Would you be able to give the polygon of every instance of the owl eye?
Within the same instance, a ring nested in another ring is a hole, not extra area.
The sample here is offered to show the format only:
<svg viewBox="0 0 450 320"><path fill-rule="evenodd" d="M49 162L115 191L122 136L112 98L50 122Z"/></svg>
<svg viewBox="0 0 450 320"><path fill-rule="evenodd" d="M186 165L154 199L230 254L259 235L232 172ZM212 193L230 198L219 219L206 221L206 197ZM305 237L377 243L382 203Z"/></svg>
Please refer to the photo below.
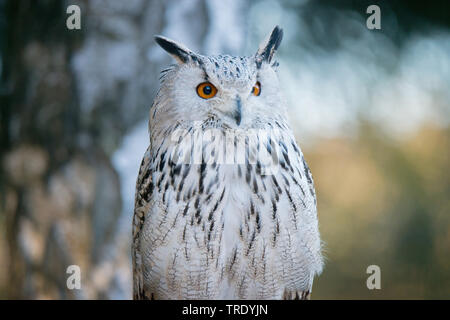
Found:
<svg viewBox="0 0 450 320"><path fill-rule="evenodd" d="M259 96L261 92L261 85L259 81L257 81L255 85L253 87L251 93L255 96Z"/></svg>
<svg viewBox="0 0 450 320"><path fill-rule="evenodd" d="M209 82L202 82L204 83L200 83L197 87L197 93L200 97L204 99L208 99L212 98L216 95L217 91L216 87L212 84Z"/></svg>

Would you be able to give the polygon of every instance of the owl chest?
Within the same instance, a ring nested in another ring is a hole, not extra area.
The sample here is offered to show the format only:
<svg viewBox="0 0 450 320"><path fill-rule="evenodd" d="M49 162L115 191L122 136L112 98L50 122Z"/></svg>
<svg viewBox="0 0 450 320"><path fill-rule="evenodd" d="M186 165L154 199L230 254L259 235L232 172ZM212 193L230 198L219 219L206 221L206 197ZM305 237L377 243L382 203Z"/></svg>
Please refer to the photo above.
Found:
<svg viewBox="0 0 450 320"><path fill-rule="evenodd" d="M164 223L170 222L174 225L184 226L186 230L190 229L203 233L209 232L208 240L212 239L211 235L213 231L232 237L238 232L245 212L249 210L252 197L252 192L250 187L234 165L200 165L182 164L178 166L168 166L167 170L156 170L161 166L156 162L153 176L154 190L151 201L154 214L149 217L156 222L165 217Z"/></svg>
<svg viewBox="0 0 450 320"><path fill-rule="evenodd" d="M296 248L289 243L297 237L294 228L297 216L288 200L281 175L261 176L256 166L240 165L198 164L182 164L176 165L155 160L152 170L153 191L150 200L144 228L142 244L145 248L144 260L149 279L159 279L163 286L173 286L175 291L180 283L191 281L192 285L199 285L199 292L205 292L205 288L211 290L205 298L218 294L225 282L231 284L231 290L241 290L240 296L244 296L249 288L246 279L254 277L253 283L265 283L272 286L276 279L284 279L283 263L280 254L281 248L287 256L295 255Z"/></svg>
<svg viewBox="0 0 450 320"><path fill-rule="evenodd" d="M149 233L159 241L152 245L170 246L177 248L183 247L186 260L196 251L201 252L206 252L210 259L215 259L217 264L224 265L236 262L238 253L250 253L254 248L260 249L264 246L263 242L270 244L280 227L280 219L269 218L273 209L271 200L274 196L270 183L270 177L262 178L258 176L255 168L242 165L197 165L183 164L178 167L168 167L166 171L155 171L154 178L155 183L153 196L148 217ZM281 210L284 203L280 202ZM155 167L160 165L156 162Z"/></svg>

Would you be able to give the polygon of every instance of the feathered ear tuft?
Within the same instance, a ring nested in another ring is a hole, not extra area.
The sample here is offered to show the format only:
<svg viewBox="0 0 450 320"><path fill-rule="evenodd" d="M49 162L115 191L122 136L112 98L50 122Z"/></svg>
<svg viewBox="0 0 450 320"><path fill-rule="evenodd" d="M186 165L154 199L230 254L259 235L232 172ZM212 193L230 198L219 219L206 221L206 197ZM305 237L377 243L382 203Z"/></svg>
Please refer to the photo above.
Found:
<svg viewBox="0 0 450 320"><path fill-rule="evenodd" d="M256 54L256 61L259 68L262 62L270 63L283 38L283 30L278 26L276 26L271 33L260 45L258 50Z"/></svg>
<svg viewBox="0 0 450 320"><path fill-rule="evenodd" d="M176 42L165 37L158 35L154 37L156 42L167 52L176 59L178 63L185 63L189 61L189 58L196 56L195 53L194 53L183 45Z"/></svg>

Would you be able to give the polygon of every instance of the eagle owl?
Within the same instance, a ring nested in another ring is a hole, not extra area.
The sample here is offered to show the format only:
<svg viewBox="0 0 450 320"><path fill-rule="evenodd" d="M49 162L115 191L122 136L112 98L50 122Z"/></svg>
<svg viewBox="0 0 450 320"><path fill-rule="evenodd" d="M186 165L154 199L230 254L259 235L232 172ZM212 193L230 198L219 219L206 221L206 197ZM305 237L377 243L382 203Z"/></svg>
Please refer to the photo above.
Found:
<svg viewBox="0 0 450 320"><path fill-rule="evenodd" d="M195 53L184 46L162 36L155 37L157 43L176 59L177 63L162 71L160 89L150 110L149 131L149 146L143 158L137 179L132 243L134 299L309 299L314 276L321 272L323 263L317 216L315 191L310 170L288 124L283 97L276 71L278 64L272 59L282 39L283 31L277 26L260 46L254 56L240 57L226 55L206 56Z"/></svg>

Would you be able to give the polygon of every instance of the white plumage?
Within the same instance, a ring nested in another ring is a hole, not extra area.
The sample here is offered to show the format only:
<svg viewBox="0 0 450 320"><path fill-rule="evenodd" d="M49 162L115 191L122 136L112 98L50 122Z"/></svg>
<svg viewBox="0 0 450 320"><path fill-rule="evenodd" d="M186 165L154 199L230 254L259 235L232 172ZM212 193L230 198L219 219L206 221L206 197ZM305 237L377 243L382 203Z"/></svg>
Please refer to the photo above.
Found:
<svg viewBox="0 0 450 320"><path fill-rule="evenodd" d="M177 60L178 64L163 71L161 87L150 111L150 144L144 156L137 181L133 236L134 298L141 299L309 299L314 276L322 271L321 246L318 225L315 193L311 174L287 121L284 102L276 73L277 64L272 58L281 41L282 31L277 26L252 57L202 56L166 38L156 37L157 42Z"/></svg>

